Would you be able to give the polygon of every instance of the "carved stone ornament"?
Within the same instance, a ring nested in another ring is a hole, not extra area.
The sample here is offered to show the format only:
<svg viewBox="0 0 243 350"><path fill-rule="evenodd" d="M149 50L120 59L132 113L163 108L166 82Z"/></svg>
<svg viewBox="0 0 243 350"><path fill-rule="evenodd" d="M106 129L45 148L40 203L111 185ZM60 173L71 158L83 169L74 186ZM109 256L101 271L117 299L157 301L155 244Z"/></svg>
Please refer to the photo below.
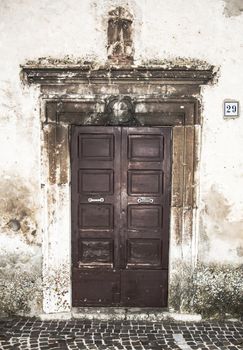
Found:
<svg viewBox="0 0 243 350"><path fill-rule="evenodd" d="M133 52L132 31L132 27L133 17L128 11L121 7L117 7L116 9L109 12L108 27L108 32L107 30L108 38L108 59L116 63L120 64L124 63L124 64L133 62Z"/></svg>
<svg viewBox="0 0 243 350"><path fill-rule="evenodd" d="M136 120L135 115L134 106L130 97L127 96L123 97L116 96L109 99L106 106L105 112L106 120L106 124L109 125L124 125L133 126L138 125L138 121Z"/></svg>

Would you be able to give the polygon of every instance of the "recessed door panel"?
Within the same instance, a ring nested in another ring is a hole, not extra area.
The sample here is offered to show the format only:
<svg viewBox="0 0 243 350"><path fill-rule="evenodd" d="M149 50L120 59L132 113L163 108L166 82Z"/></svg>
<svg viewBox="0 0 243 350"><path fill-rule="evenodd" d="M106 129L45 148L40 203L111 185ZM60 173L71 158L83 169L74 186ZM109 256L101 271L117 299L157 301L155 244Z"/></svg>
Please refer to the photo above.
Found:
<svg viewBox="0 0 243 350"><path fill-rule="evenodd" d="M131 270L123 270L121 274L121 284L123 287L121 291L122 298L124 305L131 307L137 307L138 305L141 307L159 307L167 305L167 297L168 293L167 291L168 279L166 270L146 270L142 269L138 270Z"/></svg>
<svg viewBox="0 0 243 350"><path fill-rule="evenodd" d="M161 135L143 135L134 133L128 136L128 156L131 161L145 161L149 162L156 161L161 161L163 157L163 136Z"/></svg>
<svg viewBox="0 0 243 350"><path fill-rule="evenodd" d="M128 265L132 265L135 267L157 267L161 266L161 254L162 252L160 239L149 239L151 238L143 239L128 239L127 243L127 247Z"/></svg>
<svg viewBox="0 0 243 350"><path fill-rule="evenodd" d="M80 239L79 254L80 252L79 258L79 262L80 260L79 266L84 266L84 265L88 266L92 265L93 266L98 266L101 264L112 264L113 262L113 245L112 240L102 239Z"/></svg>
<svg viewBox="0 0 243 350"><path fill-rule="evenodd" d="M120 292L121 288L120 283L120 272L112 270L107 270L95 268L91 269L79 268L73 268L73 272L72 276L73 280L73 295L72 299L73 303L73 306L114 306L119 304L120 300Z"/></svg>
<svg viewBox="0 0 243 350"><path fill-rule="evenodd" d="M144 205L140 204L142 205L128 205L128 228L131 229L137 229L135 230L144 229L160 229L161 227L162 214L162 210L161 206L155 205Z"/></svg>
<svg viewBox="0 0 243 350"><path fill-rule="evenodd" d="M98 134L93 134L89 133L91 134L81 134L79 137L79 157L85 160L111 160L113 159L114 149L113 135L102 134L96 135Z"/></svg>
<svg viewBox="0 0 243 350"><path fill-rule="evenodd" d="M140 196L147 195L160 196L162 192L163 188L162 186L163 184L163 180L162 178L163 174L161 170L132 170L128 171L128 194L131 195L142 195Z"/></svg>
<svg viewBox="0 0 243 350"><path fill-rule="evenodd" d="M113 227L113 207L112 205L100 204L80 204L79 207L79 227L82 229L112 229Z"/></svg>
<svg viewBox="0 0 243 350"><path fill-rule="evenodd" d="M82 194L113 194L113 170L109 170L89 169L80 169L79 174L79 193Z"/></svg>
<svg viewBox="0 0 243 350"><path fill-rule="evenodd" d="M169 217L170 207L170 146L171 132L170 128L149 128L109 127L72 127L72 222L73 306L116 306L161 307L167 305L168 275Z"/></svg>

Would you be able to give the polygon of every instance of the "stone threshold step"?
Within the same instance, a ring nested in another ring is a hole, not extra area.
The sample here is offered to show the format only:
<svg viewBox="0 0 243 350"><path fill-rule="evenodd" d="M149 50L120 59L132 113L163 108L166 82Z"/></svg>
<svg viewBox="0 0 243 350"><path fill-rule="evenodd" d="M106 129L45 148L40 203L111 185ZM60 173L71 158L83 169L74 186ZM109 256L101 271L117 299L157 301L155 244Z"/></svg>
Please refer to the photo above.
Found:
<svg viewBox="0 0 243 350"><path fill-rule="evenodd" d="M201 315L197 314L187 314L171 312L165 309L155 308L133 308L111 307L80 307L78 308L73 308L71 312L58 313L51 313L41 314L40 317L41 320L72 319L93 320L113 321L117 320L146 321L150 322L165 321L165 320L169 321L198 322L202 320Z"/></svg>

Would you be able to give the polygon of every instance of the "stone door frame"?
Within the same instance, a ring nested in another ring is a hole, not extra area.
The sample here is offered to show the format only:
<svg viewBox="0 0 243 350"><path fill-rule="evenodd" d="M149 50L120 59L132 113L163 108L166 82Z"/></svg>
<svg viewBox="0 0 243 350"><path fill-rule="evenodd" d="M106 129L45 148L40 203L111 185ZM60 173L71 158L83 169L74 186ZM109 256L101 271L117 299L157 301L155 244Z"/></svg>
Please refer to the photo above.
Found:
<svg viewBox="0 0 243 350"><path fill-rule="evenodd" d="M43 237L43 310L45 314L58 313L72 313L71 294L71 233L70 160L69 156L70 138L69 130L71 125L99 125L99 121L104 113L106 102L111 96L129 96L133 101L137 115L144 117L151 115L156 115L160 117L161 122L159 126L171 126L173 130L172 147L172 184L169 265L169 311L174 307L173 292L173 276L178 264L189 262L193 269L197 258L198 224L197 213L199 190L199 177L198 172L200 148L201 119L200 114L200 85L208 83L213 78L213 69L203 70L193 70L183 69L167 70L163 68L125 68L117 69L82 67L69 68L57 67L23 67L23 71L28 82L40 84L41 117L42 127L41 137L42 151L42 191L43 221L42 225Z"/></svg>

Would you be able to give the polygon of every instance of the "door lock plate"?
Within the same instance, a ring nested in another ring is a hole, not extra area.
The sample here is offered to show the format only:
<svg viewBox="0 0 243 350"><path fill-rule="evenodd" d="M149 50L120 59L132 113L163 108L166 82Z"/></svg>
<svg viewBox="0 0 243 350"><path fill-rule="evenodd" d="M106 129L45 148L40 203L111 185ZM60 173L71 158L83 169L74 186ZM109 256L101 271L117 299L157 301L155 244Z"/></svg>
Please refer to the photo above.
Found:
<svg viewBox="0 0 243 350"><path fill-rule="evenodd" d="M152 204L154 202L153 198L145 197L140 197L137 199L137 203L147 203Z"/></svg>
<svg viewBox="0 0 243 350"><path fill-rule="evenodd" d="M103 197L99 198L88 198L88 202L90 203L95 202L99 202L103 203L105 201Z"/></svg>

